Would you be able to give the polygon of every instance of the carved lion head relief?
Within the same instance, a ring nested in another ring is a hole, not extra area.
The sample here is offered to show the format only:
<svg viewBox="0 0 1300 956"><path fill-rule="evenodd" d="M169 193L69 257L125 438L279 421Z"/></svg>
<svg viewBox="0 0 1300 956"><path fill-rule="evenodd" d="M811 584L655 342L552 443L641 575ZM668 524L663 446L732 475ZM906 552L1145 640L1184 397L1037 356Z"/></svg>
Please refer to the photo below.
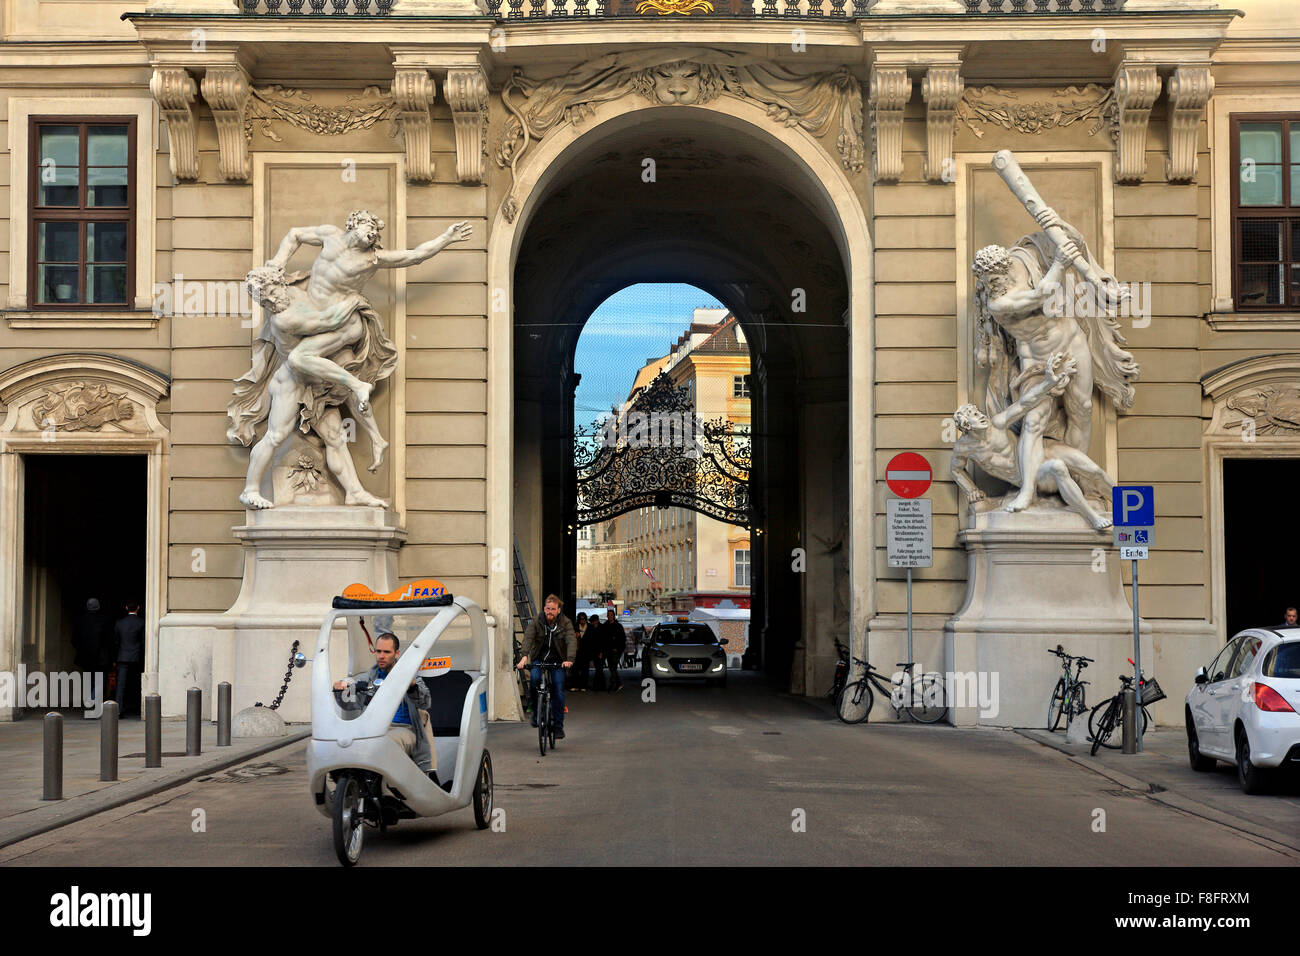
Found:
<svg viewBox="0 0 1300 956"><path fill-rule="evenodd" d="M723 81L720 69L716 65L696 63L687 61L675 61L641 71L634 76L634 86L637 91L648 98L665 105L687 105L710 102L720 94L723 88Z"/></svg>

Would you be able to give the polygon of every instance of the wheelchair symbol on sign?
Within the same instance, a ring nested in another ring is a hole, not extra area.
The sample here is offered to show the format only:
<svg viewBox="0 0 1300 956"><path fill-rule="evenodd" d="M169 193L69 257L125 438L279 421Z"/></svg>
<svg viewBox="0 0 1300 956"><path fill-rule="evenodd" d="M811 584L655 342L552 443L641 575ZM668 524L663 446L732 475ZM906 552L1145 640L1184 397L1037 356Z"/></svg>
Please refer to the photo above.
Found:
<svg viewBox="0 0 1300 956"><path fill-rule="evenodd" d="M1148 543L1149 533L1145 530L1139 530L1135 532L1135 544L1141 545Z"/></svg>

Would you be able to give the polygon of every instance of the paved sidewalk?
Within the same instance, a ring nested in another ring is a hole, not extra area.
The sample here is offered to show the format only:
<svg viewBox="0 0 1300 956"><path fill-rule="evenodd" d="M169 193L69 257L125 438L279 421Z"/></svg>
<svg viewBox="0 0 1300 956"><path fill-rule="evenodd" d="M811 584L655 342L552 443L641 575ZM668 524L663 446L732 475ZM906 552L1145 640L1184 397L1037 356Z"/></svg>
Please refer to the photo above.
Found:
<svg viewBox="0 0 1300 956"><path fill-rule="evenodd" d="M1253 796L1242 793L1238 784L1235 767L1221 762L1213 772L1199 773L1189 768L1186 733L1181 727L1150 730L1143 739L1143 753L1126 755L1119 750L1100 749L1095 757L1090 755L1090 743L1067 743L1064 731L1052 732L1035 729L1020 729L1015 732L1068 755L1072 762L1102 775L1127 788L1145 792L1153 800L1296 849L1300 851L1300 773L1287 778L1276 775L1268 793Z"/></svg>
<svg viewBox="0 0 1300 956"><path fill-rule="evenodd" d="M143 720L132 718L119 720L118 782L100 782L100 721L82 718L80 711L64 712L63 801L43 801L43 715L0 724L0 848L7 845L239 763L307 737L311 730L305 725L289 725L287 736L275 738L235 738L229 747L216 747L216 724L205 721L202 726L202 755L186 758L186 726L184 718L162 720L162 768L144 768L145 729Z"/></svg>

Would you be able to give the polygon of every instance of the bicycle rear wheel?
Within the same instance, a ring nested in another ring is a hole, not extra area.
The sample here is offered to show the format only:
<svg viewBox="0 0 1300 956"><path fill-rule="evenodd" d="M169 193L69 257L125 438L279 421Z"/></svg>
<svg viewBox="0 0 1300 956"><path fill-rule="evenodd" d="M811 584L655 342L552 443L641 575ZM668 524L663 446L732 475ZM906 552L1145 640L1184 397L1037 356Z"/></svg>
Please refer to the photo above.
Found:
<svg viewBox="0 0 1300 956"><path fill-rule="evenodd" d="M868 679L864 678L850 683L842 689L836 702L836 713L840 720L852 724L866 721L874 702L874 695Z"/></svg>
<svg viewBox="0 0 1300 956"><path fill-rule="evenodd" d="M1059 678L1050 698L1049 703L1047 722L1047 729L1053 733L1058 727L1065 708L1066 698L1066 687L1064 678Z"/></svg>
<svg viewBox="0 0 1300 956"><path fill-rule="evenodd" d="M942 720L948 712L948 704L946 698L946 689L942 676L935 673L926 673L913 682L905 710L914 721L930 724Z"/></svg>

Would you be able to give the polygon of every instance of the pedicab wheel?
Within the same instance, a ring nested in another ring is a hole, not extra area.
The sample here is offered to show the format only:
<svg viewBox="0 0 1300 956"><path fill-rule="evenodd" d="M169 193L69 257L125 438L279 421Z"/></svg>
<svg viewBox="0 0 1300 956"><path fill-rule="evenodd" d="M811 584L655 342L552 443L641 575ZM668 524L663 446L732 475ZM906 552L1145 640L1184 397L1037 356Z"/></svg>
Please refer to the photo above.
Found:
<svg viewBox="0 0 1300 956"><path fill-rule="evenodd" d="M362 847L364 826L360 810L360 787L357 778L351 774L344 774L340 779L334 793L333 808L333 828L334 848L340 863L346 867L354 866L358 862Z"/></svg>
<svg viewBox="0 0 1300 956"><path fill-rule="evenodd" d="M476 827L483 830L489 826L493 808L493 777L492 766L489 752L485 749L483 753L478 774L473 790L472 798Z"/></svg>

